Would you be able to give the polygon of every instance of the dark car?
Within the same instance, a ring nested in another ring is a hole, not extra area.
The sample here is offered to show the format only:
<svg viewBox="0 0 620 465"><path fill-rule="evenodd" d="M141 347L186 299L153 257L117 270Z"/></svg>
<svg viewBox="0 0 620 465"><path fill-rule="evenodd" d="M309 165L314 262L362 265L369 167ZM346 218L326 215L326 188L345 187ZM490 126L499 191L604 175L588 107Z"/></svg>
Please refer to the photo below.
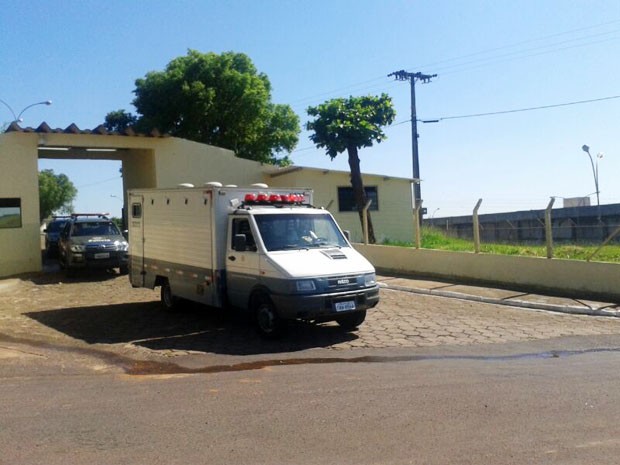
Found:
<svg viewBox="0 0 620 465"><path fill-rule="evenodd" d="M128 242L114 222L103 214L75 214L67 221L60 235L58 247L60 265L64 268L67 274L75 274L77 270L92 269L109 269L118 268L121 274L128 274Z"/></svg>
<svg viewBox="0 0 620 465"><path fill-rule="evenodd" d="M45 236L45 252L47 257L53 257L57 256L58 252L58 242L60 234L64 226L70 218L69 216L53 216L51 221L49 222L44 230Z"/></svg>

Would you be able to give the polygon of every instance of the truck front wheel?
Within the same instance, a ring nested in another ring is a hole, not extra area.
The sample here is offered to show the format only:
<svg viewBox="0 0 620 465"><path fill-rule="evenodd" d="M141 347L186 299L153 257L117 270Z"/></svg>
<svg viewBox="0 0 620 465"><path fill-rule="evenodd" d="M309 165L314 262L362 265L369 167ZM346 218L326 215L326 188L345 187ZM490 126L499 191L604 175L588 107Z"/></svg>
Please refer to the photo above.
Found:
<svg viewBox="0 0 620 465"><path fill-rule="evenodd" d="M355 312L350 314L339 317L336 320L340 327L341 327L345 330L354 330L364 322L366 317L366 309L361 311Z"/></svg>
<svg viewBox="0 0 620 465"><path fill-rule="evenodd" d="M273 339L281 336L285 328L285 323L279 316L274 305L271 301L268 296L261 295L254 299L254 310L256 321L257 329L260 335L268 339Z"/></svg>

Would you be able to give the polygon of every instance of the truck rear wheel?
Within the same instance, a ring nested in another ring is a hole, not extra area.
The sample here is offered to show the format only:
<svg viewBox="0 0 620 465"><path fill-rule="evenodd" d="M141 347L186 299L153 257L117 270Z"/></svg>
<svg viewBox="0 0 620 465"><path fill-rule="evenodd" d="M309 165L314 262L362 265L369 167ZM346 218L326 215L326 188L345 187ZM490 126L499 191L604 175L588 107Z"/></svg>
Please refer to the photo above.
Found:
<svg viewBox="0 0 620 465"><path fill-rule="evenodd" d="M268 339L273 339L277 338L283 334L285 327L285 322L280 318L274 305L269 297L264 295L262 295L255 298L254 309L257 329L260 335Z"/></svg>
<svg viewBox="0 0 620 465"><path fill-rule="evenodd" d="M162 306L167 310L174 310L178 308L179 298L175 296L172 292L172 290L168 280L166 279L161 286L161 292L160 294Z"/></svg>
<svg viewBox="0 0 620 465"><path fill-rule="evenodd" d="M364 322L366 317L366 310L361 310L363 311L359 311L338 317L336 320L340 327L346 330L354 330Z"/></svg>

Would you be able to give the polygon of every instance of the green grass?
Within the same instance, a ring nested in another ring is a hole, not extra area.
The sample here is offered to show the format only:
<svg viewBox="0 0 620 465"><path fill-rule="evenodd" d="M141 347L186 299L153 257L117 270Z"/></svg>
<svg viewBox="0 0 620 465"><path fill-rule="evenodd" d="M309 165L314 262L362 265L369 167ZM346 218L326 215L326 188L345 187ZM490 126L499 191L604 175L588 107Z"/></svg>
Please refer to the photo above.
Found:
<svg viewBox="0 0 620 465"><path fill-rule="evenodd" d="M21 227L21 218L19 214L13 214L9 215L5 215L0 217L0 228L17 228Z"/></svg>
<svg viewBox="0 0 620 465"><path fill-rule="evenodd" d="M427 249L443 250L465 252L474 252L474 242L467 240L449 237L441 231L430 227L422 227L421 247ZM480 248L481 253L541 257L546 257L547 250L545 245L525 245L511 244L481 243ZM580 260L587 260L600 245L569 245L555 244L553 254L554 258ZM620 245L606 245L591 259L592 261L611 262L620 262ZM402 242L386 240L383 245L414 247L413 242Z"/></svg>

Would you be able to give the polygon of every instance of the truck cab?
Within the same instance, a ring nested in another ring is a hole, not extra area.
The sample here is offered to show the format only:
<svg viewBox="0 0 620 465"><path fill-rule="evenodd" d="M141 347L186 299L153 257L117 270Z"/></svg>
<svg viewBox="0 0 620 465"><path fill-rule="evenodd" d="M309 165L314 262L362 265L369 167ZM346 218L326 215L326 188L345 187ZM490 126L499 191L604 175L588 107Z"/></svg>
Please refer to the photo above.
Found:
<svg viewBox="0 0 620 465"><path fill-rule="evenodd" d="M380 298L374 267L352 247L329 212L321 209L275 205L245 206L231 215L229 223L229 248L227 252L226 275L227 294L231 304L237 307L253 309L261 332L267 333L279 331L285 320L297 319L320 321L334 320L347 329L353 329L364 321L367 309L375 306Z"/></svg>

